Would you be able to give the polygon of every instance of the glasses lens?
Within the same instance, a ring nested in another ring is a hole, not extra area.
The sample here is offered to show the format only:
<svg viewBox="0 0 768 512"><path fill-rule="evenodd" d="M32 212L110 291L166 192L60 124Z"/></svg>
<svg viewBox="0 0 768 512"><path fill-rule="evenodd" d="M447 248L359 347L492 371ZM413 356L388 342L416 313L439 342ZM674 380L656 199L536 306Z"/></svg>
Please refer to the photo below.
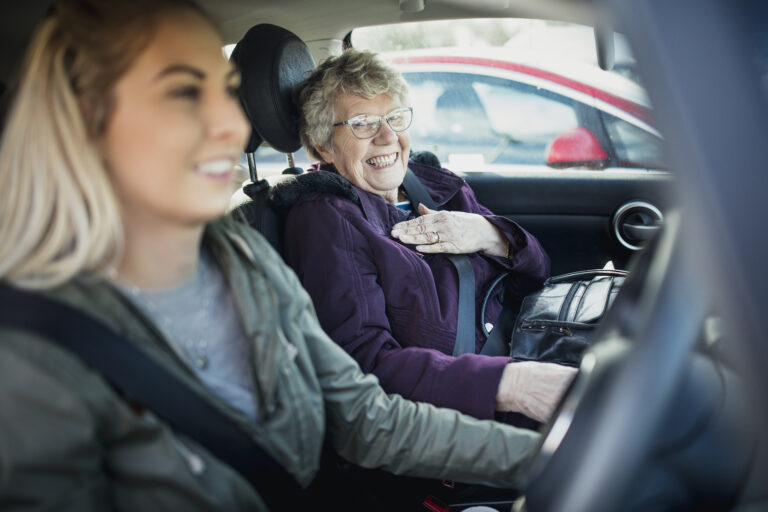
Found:
<svg viewBox="0 0 768 512"><path fill-rule="evenodd" d="M409 108L402 108L394 111L387 116L387 121L391 129L397 132L405 131L410 125L412 120L412 110Z"/></svg>
<svg viewBox="0 0 768 512"><path fill-rule="evenodd" d="M349 124L352 130L353 134L360 138L369 138L374 136L378 131L380 123L380 118L377 116L370 117L366 115L362 115L350 120Z"/></svg>

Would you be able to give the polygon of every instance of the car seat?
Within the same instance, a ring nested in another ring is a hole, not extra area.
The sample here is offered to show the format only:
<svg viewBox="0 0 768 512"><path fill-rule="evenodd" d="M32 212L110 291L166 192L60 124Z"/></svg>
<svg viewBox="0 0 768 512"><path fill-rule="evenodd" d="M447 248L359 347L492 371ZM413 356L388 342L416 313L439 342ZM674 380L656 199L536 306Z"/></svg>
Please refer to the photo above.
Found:
<svg viewBox="0 0 768 512"><path fill-rule="evenodd" d="M260 24L251 28L237 44L231 55L231 59L239 68L242 78L239 96L244 111L251 125L252 133L245 150L248 160L251 183L245 186L243 191L250 199L233 209L233 216L257 229L279 253L282 248L283 219L272 207L269 200L270 184L266 179L259 180L256 167L254 153L262 143L267 143L276 150L287 154L289 165L282 174L301 174L302 170L294 166L291 154L301 147L298 128L298 111L292 97L294 88L309 75L316 65L307 46L298 36L280 27L269 24Z"/></svg>

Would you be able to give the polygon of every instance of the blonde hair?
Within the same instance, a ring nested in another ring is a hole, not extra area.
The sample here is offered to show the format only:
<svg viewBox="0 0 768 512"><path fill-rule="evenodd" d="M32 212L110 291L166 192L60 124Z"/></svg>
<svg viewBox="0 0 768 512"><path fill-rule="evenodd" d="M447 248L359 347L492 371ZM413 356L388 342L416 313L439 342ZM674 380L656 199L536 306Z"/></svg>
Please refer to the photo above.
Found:
<svg viewBox="0 0 768 512"><path fill-rule="evenodd" d="M329 58L322 62L310 76L297 87L296 96L299 112L299 131L301 142L310 156L315 159L323 160L316 148L321 148L331 151L333 140L333 127L336 101L341 94L360 96L369 99L381 94L385 94L398 101L403 105L407 104L408 86L400 73L371 52L349 49L339 56Z"/></svg>
<svg viewBox="0 0 768 512"><path fill-rule="evenodd" d="M123 233L118 203L100 153L99 140L104 131L112 109L114 85L148 43L161 16L172 10L191 9L209 19L197 6L185 0L127 0L106 2L97 0L65 0L57 3L38 28L29 47L16 96L10 110L0 146L0 278L26 288L51 288L82 272L100 273L117 264L122 253Z"/></svg>

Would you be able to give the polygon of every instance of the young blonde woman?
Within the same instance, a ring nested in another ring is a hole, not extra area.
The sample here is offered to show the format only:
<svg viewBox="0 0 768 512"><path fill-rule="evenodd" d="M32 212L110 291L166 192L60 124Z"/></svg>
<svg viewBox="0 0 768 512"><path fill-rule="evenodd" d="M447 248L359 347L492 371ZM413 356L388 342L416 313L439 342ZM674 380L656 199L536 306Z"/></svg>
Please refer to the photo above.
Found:
<svg viewBox="0 0 768 512"><path fill-rule="evenodd" d="M404 474L517 487L537 446L538 434L387 395L318 325L310 300L294 276L256 232L221 217L229 205L231 174L250 131L235 99L240 75L221 55L222 40L205 14L185 0L58 1L35 34L0 149L0 281L13 287L31 289L95 317L129 340L198 393L274 457L302 486L310 483L317 473L324 438L344 458L359 465ZM119 395L99 373L47 338L24 330L0 328L0 509L93 510L267 510L258 490L207 450Z"/></svg>

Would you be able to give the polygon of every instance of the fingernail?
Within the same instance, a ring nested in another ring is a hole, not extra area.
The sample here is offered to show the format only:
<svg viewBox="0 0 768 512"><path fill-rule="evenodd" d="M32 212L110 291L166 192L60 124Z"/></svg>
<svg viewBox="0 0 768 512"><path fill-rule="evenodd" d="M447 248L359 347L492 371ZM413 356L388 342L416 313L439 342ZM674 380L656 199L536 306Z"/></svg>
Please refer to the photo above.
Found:
<svg viewBox="0 0 768 512"><path fill-rule="evenodd" d="M402 231L397 229L393 229L391 232L391 236L400 238L398 237L401 235Z"/></svg>

